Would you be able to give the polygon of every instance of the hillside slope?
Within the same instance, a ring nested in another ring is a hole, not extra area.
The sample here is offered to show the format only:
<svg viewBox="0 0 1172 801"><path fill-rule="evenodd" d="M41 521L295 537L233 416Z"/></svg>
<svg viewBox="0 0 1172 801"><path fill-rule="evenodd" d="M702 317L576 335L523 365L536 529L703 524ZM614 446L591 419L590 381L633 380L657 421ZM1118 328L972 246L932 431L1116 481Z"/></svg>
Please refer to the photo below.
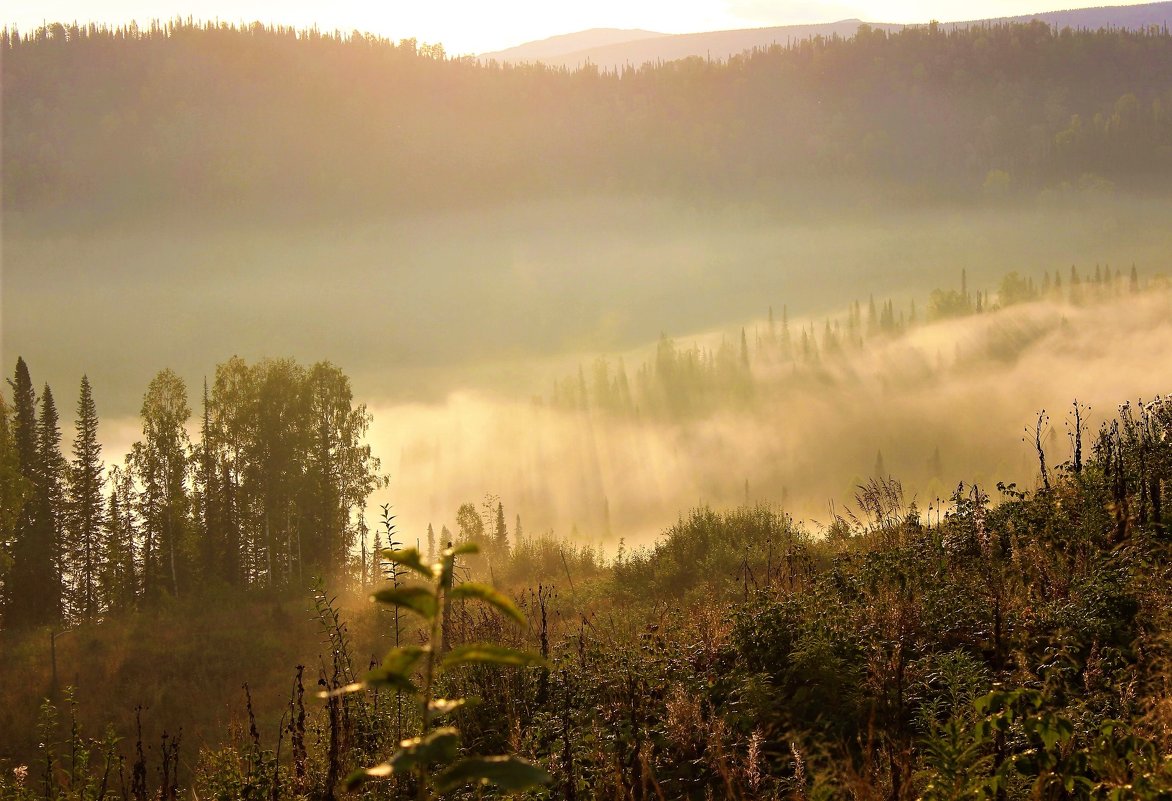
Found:
<svg viewBox="0 0 1172 801"><path fill-rule="evenodd" d="M175 25L143 32L51 27L23 36L4 34L3 204L6 212L73 208L99 214L212 210L235 217L250 208L308 213L461 207L570 192L790 197L804 208L829 185L865 183L898 189L919 198L982 192L990 170L1008 174L1011 186L1035 190L1098 175L1118 185L1167 187L1162 174L1172 161L1172 79L1172 36L1159 32L1056 33L1041 22L952 31L913 28L891 33L872 27L864 36L800 41L728 63L663 65L622 76L485 66L402 43L275 30Z"/></svg>
<svg viewBox="0 0 1172 801"><path fill-rule="evenodd" d="M495 60L502 62L546 61L579 51L656 38L669 37L669 34L637 29L595 28L524 43L510 48L481 54L479 58L486 61Z"/></svg>
<svg viewBox="0 0 1172 801"><path fill-rule="evenodd" d="M816 37L853 36L861 25L893 33L907 26L895 23L867 23L856 18L827 23L731 30L638 38L566 50L559 48L542 49L540 41L482 56L506 62L539 61L548 65L573 69L589 64L608 69L676 60L693 56L721 60L748 50L786 44ZM1063 28L1094 30L1105 28L1140 30L1153 26L1165 26L1172 21L1172 1L1128 6L1085 8L999 18L949 22L940 26L946 30L997 24L1041 21L1059 30ZM571 34L557 39L567 42L575 41L578 34Z"/></svg>

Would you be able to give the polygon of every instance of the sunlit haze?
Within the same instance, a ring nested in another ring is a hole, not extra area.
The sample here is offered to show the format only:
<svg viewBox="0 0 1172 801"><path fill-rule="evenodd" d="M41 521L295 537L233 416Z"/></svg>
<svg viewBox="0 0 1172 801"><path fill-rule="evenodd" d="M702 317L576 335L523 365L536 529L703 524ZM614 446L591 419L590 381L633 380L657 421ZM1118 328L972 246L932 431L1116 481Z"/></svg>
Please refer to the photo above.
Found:
<svg viewBox="0 0 1172 801"><path fill-rule="evenodd" d="M885 801L1172 799L1172 26L1172 1L1077 7L1078 0L431 0L20 0L0 6L0 688L0 801L435 801L506 797L538 801L727 799Z"/></svg>
<svg viewBox="0 0 1172 801"><path fill-rule="evenodd" d="M23 0L0 11L0 20L28 31L46 22L95 21L116 24L193 17L198 20L251 21L343 31L358 30L397 39L412 37L428 43L441 43L452 54L473 54L505 48L528 41L591 28L635 28L668 33L676 33L821 22L855 18L871 22L922 23L930 20L953 21L1020 15L1077 6L1070 0L998 0L976 3L965 0L825 3L760 0L700 0L696 2L599 0L588 3L547 2L543 0L506 0L489 4L478 0L437 0L433 2L371 3L356 0L326 3L293 0L282 2L219 0L114 0L97 6L78 0L49 0L33 3ZM1109 0L1094 5L1116 6L1128 4Z"/></svg>

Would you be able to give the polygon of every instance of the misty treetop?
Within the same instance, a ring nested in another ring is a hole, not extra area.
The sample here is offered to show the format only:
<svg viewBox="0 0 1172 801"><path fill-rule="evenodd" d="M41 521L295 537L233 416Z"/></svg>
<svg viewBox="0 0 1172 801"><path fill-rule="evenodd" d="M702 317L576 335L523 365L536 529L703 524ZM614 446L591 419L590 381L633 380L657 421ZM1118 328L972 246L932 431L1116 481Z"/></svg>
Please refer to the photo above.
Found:
<svg viewBox="0 0 1172 801"><path fill-rule="evenodd" d="M778 390L777 369L788 368L783 385L792 387L806 382L817 391L833 378L827 369L845 363L845 357L886 341L892 341L922 325L992 312L1027 303L1081 306L1110 302L1150 290L1158 292L1166 289L1167 277L1159 275L1142 284L1135 264L1127 270L1096 264L1093 271L1073 265L1067 270L1044 271L1040 279L1011 270L998 281L993 292L970 286L966 271L962 270L958 286L933 289L918 307L914 297L897 306L893 298L850 301L843 315L791 323L788 307L769 308L767 318L755 325L723 336L715 347L697 342L686 345L662 334L652 353L629 373L625 360L598 356L588 368L580 367L576 375L554 380L548 399L535 400L565 411L593 410L612 415L646 415L682 419L704 416L719 408L750 408L761 394ZM983 335L983 341L966 352L958 351L950 364L961 365L987 357L1009 360L1041 333L1041 329L1020 331L993 327Z"/></svg>
<svg viewBox="0 0 1172 801"><path fill-rule="evenodd" d="M236 357L218 366L211 387L204 386L198 441L191 442L192 412L184 380L168 369L157 374L146 390L141 411L142 433L122 465L104 469L99 441L97 408L89 379L82 377L71 460L64 458L53 392L46 386L38 398L23 358L18 361L12 385L14 403L0 402L0 572L5 626L92 619L170 597L202 593L213 587L305 588L314 576L345 577L350 571L351 548L365 532L362 514L370 493L385 482L365 437L371 418L364 405L354 403L348 377L328 361L305 367L289 359L265 360L251 365Z"/></svg>
<svg viewBox="0 0 1172 801"><path fill-rule="evenodd" d="M889 32L862 26L853 38L817 38L745 53L720 63L695 58L610 72L492 64L447 57L442 48L363 35L177 22L144 29L51 25L30 33L4 32L4 203L6 210L121 212L290 213L404 211L571 193L627 193L750 198L808 204L838 185L889 201L1111 190L1111 186L1164 192L1172 165L1172 36L1165 30L1056 31L1042 23L993 25L946 31L931 25Z"/></svg>

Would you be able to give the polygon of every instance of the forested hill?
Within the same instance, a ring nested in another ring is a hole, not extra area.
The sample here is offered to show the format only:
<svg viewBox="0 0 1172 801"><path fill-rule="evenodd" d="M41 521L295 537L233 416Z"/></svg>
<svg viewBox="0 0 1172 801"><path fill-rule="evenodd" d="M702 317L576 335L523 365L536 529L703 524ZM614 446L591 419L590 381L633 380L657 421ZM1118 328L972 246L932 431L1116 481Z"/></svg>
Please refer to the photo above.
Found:
<svg viewBox="0 0 1172 801"><path fill-rule="evenodd" d="M548 65L575 68L588 63L611 69L632 65L681 59L691 56L721 60L748 50L819 37L853 36L863 21L856 19L845 19L834 22L737 29L666 35L643 31L583 31L480 55L481 59L515 63L539 61ZM1163 29L1172 21L1172 1L1133 5L1072 9L1001 18L940 23L940 28L948 30L1000 24L1043 22L1057 29L1068 28L1083 30L1110 29L1145 30L1153 26ZM868 21L870 28L896 32L910 26L902 24Z"/></svg>
<svg viewBox="0 0 1172 801"><path fill-rule="evenodd" d="M76 212L106 220L148 211L165 214L372 213L573 193L659 194L812 204L814 187L843 186L852 195L917 200L1094 188L1163 189L1172 173L1172 37L1165 31L1060 31L1036 22L950 31L931 26L891 33L863 28L851 39L820 39L748 53L722 64L693 59L613 73L488 65L446 57L441 47L293 30L176 24L145 30L80 29L54 25L34 33L3 35L3 183L5 212Z"/></svg>

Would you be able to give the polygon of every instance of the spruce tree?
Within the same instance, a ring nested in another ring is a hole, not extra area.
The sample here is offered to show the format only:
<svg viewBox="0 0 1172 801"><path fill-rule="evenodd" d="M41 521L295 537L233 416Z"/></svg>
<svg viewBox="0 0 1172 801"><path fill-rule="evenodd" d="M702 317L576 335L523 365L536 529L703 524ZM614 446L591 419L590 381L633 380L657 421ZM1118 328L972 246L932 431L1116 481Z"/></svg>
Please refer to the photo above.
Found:
<svg viewBox="0 0 1172 801"><path fill-rule="evenodd" d="M61 481L63 460L60 453L60 435L57 412L51 392L47 386L43 395L40 419L36 413L36 402L27 367L22 360L18 360L16 379L13 384L16 400L15 437L18 461L29 490L28 498L22 510L12 550L12 563L8 622L13 625L33 625L55 622L60 618L62 570L60 544Z"/></svg>
<svg viewBox="0 0 1172 801"><path fill-rule="evenodd" d="M73 444L73 460L69 474L69 549L76 560L76 599L78 616L83 620L93 620L99 615L99 579L102 558L103 502L102 491L104 467L101 461L101 447L97 437L98 418L88 377L82 376L75 438Z"/></svg>
<svg viewBox="0 0 1172 801"><path fill-rule="evenodd" d="M36 396L27 366L22 358L18 358L14 378L10 383L13 390L13 435L19 469L30 483L34 478L37 448L36 409Z"/></svg>
<svg viewBox="0 0 1172 801"><path fill-rule="evenodd" d="M36 607L36 584L34 562L30 549L35 538L35 497L37 486L37 428L36 395L27 366L22 358L18 358L14 378L10 383L13 391L12 435L16 466L22 487L23 502L15 518L10 554L11 566L5 586L5 620L7 627L30 623Z"/></svg>
<svg viewBox="0 0 1172 801"><path fill-rule="evenodd" d="M21 473L13 429L13 410L0 394L0 621L3 621L4 612L8 606L13 551L28 489L27 484Z"/></svg>
<svg viewBox="0 0 1172 801"><path fill-rule="evenodd" d="M781 328L781 354L783 359L787 361L793 359L793 344L788 322L788 307L783 304Z"/></svg>
<svg viewBox="0 0 1172 801"><path fill-rule="evenodd" d="M503 504L498 502L496 511L496 515L493 535L494 543L494 548L498 556L503 557L508 556L509 548L506 525L503 510Z"/></svg>
<svg viewBox="0 0 1172 801"><path fill-rule="evenodd" d="M51 389L46 384L42 395L40 416L37 427L36 479L33 501L33 525L24 552L28 567L27 576L31 582L29 598L36 605L29 608L28 621L35 624L58 622L62 616L62 592L66 568L63 544L64 475L66 464L60 450L61 436L58 414Z"/></svg>

